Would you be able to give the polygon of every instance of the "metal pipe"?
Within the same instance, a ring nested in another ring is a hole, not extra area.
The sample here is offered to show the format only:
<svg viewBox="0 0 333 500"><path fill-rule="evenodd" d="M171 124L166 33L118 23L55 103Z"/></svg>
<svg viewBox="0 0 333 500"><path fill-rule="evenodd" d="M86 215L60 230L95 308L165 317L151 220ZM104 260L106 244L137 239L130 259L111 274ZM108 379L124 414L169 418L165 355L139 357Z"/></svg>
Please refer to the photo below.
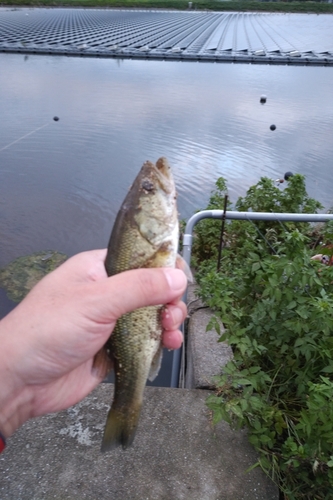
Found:
<svg viewBox="0 0 333 500"><path fill-rule="evenodd" d="M333 220L333 214L309 214L287 213L248 212L225 211L225 219L242 220L291 221L296 222L328 222L329 220ZM194 227L199 221L206 218L221 219L224 215L224 210L204 210L195 214L188 220L183 237L183 250L182 255L189 267L190 265L193 235L192 235ZM181 360L182 348L174 351L173 357L171 381L171 387L178 387L179 381L179 376L181 364ZM187 289L182 299L186 304L187 296ZM184 335L184 326L182 324L181 329Z"/></svg>
<svg viewBox="0 0 333 500"><path fill-rule="evenodd" d="M228 200L228 195L225 195L224 202L224 207L223 211L221 229L220 238L218 252L217 271L218 272L220 271L220 267L222 254L223 238L225 228L226 212Z"/></svg>
<svg viewBox="0 0 333 500"><path fill-rule="evenodd" d="M256 220L277 221L310 222L326 222L333 219L333 214L309 214L287 213L248 212L228 211L225 214L226 219L241 220ZM183 238L183 257L189 266L190 265L192 242L192 235L194 227L200 220L207 218L219 219L223 218L224 210L206 210L194 214L188 221L185 228L185 232Z"/></svg>

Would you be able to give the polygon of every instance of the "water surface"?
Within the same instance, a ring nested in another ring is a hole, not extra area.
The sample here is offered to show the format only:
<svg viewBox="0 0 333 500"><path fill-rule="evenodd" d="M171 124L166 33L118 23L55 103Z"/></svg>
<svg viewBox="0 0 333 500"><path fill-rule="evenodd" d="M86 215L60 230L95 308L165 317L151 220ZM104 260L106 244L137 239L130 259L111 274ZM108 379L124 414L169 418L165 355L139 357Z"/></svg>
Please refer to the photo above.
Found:
<svg viewBox="0 0 333 500"><path fill-rule="evenodd" d="M328 208L333 204L330 178L333 162L333 105L332 92L333 68L173 62L70 58L59 56L31 56L0 54L0 212L0 267L17 257L40 250L53 249L72 255L81 251L106 246L115 216L130 184L145 160L155 161L162 155L167 157L172 166L179 194L179 210L181 218L189 218L197 209L204 208L217 178L223 175L227 180L233 202L263 175L277 179L287 171L306 174L308 192ZM259 103L261 94L267 94L267 104ZM2 304L1 315L8 309L8 304ZM271 124L277 125L274 133L270 129Z"/></svg>
<svg viewBox="0 0 333 500"><path fill-rule="evenodd" d="M333 101L331 91L333 68L240 65L145 61L88 59L0 54L0 110L0 169L1 237L0 266L18 256L42 249L57 249L71 255L77 252L106 245L115 215L128 188L145 159L155 160L162 155L166 156L173 168L179 192L179 209L181 217L188 218L197 208L204 208L217 177L224 176L228 183L233 201L263 175L277 179L287 170L306 174L308 191L328 208L332 202L330 174L333 163ZM267 94L267 104L261 105L259 100L262 93ZM274 123L277 128L273 133L269 127Z"/></svg>

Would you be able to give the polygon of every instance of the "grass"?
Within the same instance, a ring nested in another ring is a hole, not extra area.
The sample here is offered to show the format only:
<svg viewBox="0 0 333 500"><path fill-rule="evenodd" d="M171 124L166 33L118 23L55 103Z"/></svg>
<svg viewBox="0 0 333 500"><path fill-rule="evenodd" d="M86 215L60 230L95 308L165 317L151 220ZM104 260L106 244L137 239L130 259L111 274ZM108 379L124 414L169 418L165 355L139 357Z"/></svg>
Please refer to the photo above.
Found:
<svg viewBox="0 0 333 500"><path fill-rule="evenodd" d="M278 12L309 13L333 13L333 4L311 1L268 1L264 2L249 0L228 0L224 1L214 0L192 0L192 9L216 11L255 11ZM156 9L154 8L184 10L188 9L188 0L0 0L0 5L46 7L88 7L111 8L139 8Z"/></svg>

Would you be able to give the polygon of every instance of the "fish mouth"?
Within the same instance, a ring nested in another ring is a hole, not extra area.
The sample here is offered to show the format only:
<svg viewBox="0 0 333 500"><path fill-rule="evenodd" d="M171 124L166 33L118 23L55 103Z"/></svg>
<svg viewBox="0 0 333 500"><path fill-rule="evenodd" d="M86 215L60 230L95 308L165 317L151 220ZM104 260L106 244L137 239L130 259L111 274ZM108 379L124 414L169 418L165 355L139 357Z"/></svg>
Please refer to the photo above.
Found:
<svg viewBox="0 0 333 500"><path fill-rule="evenodd" d="M164 157L162 157L158 159L156 163L156 167L162 175L163 175L169 179L171 179L171 169L166 158Z"/></svg>
<svg viewBox="0 0 333 500"><path fill-rule="evenodd" d="M156 167L158 175L158 179L160 186L167 194L171 194L174 190L174 184L170 166L166 158L162 157L158 159L156 163Z"/></svg>
<svg viewBox="0 0 333 500"><path fill-rule="evenodd" d="M141 174L140 185L140 191L148 195L149 194L154 195L156 192L156 190L162 190L166 195L176 196L175 190L175 186L170 166L166 158L162 157L157 160L156 164L149 161L146 161L142 168Z"/></svg>

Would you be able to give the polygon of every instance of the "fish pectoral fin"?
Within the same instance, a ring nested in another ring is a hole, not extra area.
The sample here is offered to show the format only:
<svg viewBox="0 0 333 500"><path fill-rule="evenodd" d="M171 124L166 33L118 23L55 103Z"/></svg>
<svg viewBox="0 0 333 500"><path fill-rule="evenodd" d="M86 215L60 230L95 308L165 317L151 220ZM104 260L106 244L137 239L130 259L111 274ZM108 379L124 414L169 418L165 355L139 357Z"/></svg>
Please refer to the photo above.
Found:
<svg viewBox="0 0 333 500"><path fill-rule="evenodd" d="M94 357L93 361L92 370L92 374L98 378L102 380L105 378L113 367L113 362L108 353L105 347L101 348Z"/></svg>
<svg viewBox="0 0 333 500"><path fill-rule="evenodd" d="M103 452L110 451L120 446L125 449L133 443L140 415L141 405L133 409L113 408L112 406L108 414L102 442L101 451Z"/></svg>
<svg viewBox="0 0 333 500"><path fill-rule="evenodd" d="M153 358L152 361L148 377L149 381L153 381L155 379L159 372L161 366L163 353L163 349L162 346L160 346Z"/></svg>
<svg viewBox="0 0 333 500"><path fill-rule="evenodd" d="M176 261L176 268L177 268L183 271L186 276L188 281L192 284L194 280L193 277L191 270L189 266L182 256L179 254L177 254Z"/></svg>

